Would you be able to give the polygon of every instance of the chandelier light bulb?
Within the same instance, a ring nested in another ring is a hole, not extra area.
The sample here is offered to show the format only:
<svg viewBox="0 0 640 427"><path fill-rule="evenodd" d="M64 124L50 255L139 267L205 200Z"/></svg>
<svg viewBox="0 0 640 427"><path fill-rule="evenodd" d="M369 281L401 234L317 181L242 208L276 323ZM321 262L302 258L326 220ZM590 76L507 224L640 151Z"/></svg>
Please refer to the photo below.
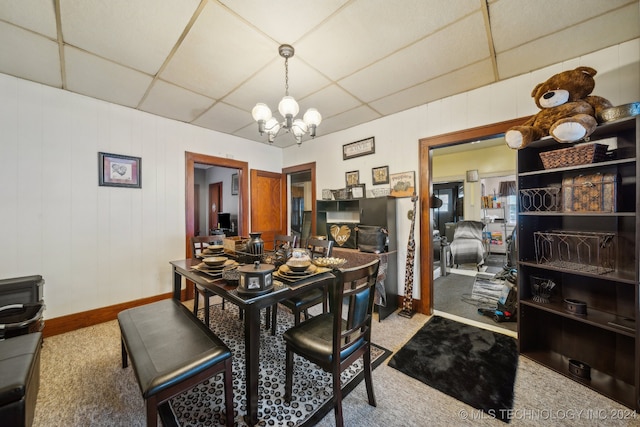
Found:
<svg viewBox="0 0 640 427"><path fill-rule="evenodd" d="M292 131L296 137L301 137L306 133L308 129L307 125L304 121L300 119L296 119L293 123L292 127Z"/></svg>
<svg viewBox="0 0 640 427"><path fill-rule="evenodd" d="M314 108L309 108L305 113L303 117L304 122L309 126L313 125L317 126L321 123L322 119L322 117L318 110Z"/></svg>
<svg viewBox="0 0 640 427"><path fill-rule="evenodd" d="M266 104L262 103L257 103L252 111L252 115L254 119L259 122L261 120L265 122L272 118L272 113L270 109Z"/></svg>
<svg viewBox="0 0 640 427"><path fill-rule="evenodd" d="M298 104L294 98L290 96L284 96L280 102L278 106L278 110L283 117L287 117L289 114L291 117L295 117L298 114L299 110Z"/></svg>

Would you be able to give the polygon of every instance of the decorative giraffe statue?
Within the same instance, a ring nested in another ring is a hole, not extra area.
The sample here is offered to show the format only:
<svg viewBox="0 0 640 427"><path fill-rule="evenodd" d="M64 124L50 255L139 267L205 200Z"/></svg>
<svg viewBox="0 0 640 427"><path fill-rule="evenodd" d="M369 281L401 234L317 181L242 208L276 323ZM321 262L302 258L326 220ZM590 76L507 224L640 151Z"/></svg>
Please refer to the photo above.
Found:
<svg viewBox="0 0 640 427"><path fill-rule="evenodd" d="M414 314L412 305L413 299L413 283L414 275L415 253L415 242L414 237L415 221L417 213L417 202L418 198L415 192L412 196L413 206L413 212L407 248L405 279L405 294L403 302L403 308L398 314L404 317L411 318Z"/></svg>

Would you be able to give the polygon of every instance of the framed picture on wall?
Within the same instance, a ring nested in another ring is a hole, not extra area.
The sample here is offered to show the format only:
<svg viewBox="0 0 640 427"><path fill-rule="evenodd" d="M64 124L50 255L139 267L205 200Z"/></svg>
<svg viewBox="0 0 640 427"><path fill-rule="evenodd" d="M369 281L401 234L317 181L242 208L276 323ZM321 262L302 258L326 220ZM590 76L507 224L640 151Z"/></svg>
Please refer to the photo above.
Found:
<svg viewBox="0 0 640 427"><path fill-rule="evenodd" d="M347 187L359 184L359 171L350 171L345 173L345 177L346 185Z"/></svg>
<svg viewBox="0 0 640 427"><path fill-rule="evenodd" d="M366 194L366 191L365 184L358 184L348 187L351 191L351 198L353 199L357 199L364 198Z"/></svg>
<svg viewBox="0 0 640 427"><path fill-rule="evenodd" d="M238 174L236 173L234 174L232 174L231 185L231 194L234 195L238 195L239 184L238 181Z"/></svg>
<svg viewBox="0 0 640 427"><path fill-rule="evenodd" d="M98 153L99 167L99 186L127 187L130 188L141 188L141 158L129 156L100 152Z"/></svg>
<svg viewBox="0 0 640 427"><path fill-rule="evenodd" d="M377 167L372 168L372 181L373 185L385 184L389 184L389 166L383 166Z"/></svg>
<svg viewBox="0 0 640 427"><path fill-rule="evenodd" d="M396 197L411 197L415 191L415 171L404 172L390 175L391 196Z"/></svg>

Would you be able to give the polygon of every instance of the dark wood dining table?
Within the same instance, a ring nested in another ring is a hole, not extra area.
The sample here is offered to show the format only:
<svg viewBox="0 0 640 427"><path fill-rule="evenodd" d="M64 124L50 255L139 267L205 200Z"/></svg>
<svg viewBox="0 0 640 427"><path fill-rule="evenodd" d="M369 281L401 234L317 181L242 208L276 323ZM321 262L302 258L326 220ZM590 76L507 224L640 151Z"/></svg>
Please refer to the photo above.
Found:
<svg viewBox="0 0 640 427"><path fill-rule="evenodd" d="M245 420L249 425L257 425L257 421L259 393L258 387L259 373L259 358L260 342L259 335L261 330L260 319L260 313L261 309L269 308L274 304L314 288L327 287L333 283L335 277L329 270L291 283L279 280L274 275L274 288L272 292L256 296L245 296L238 294L236 286L230 285L223 279L213 277L192 268L202 262L197 259L188 259L184 260L171 261L174 279L173 297L180 301L182 284L182 279L185 278L193 282L200 288L213 295L217 295L234 304L244 311L244 336L246 353L245 360L246 390L246 404L247 412ZM208 311L204 322L209 323Z"/></svg>

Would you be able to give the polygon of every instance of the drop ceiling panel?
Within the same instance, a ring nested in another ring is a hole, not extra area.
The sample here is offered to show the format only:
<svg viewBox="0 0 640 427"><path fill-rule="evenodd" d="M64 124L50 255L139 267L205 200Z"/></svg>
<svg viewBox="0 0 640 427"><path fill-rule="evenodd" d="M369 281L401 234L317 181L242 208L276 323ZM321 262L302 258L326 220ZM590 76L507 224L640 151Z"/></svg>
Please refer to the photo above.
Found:
<svg viewBox="0 0 640 427"><path fill-rule="evenodd" d="M220 2L245 20L280 44L294 44L305 34L318 25L348 1L344 0L302 1L278 0L262 1L248 0L220 0Z"/></svg>
<svg viewBox="0 0 640 427"><path fill-rule="evenodd" d="M488 57L488 47L482 14L477 12L472 15L405 49L341 81L340 84L365 102L369 102L402 90L455 70ZM455 51L457 55L449 55L450 51Z"/></svg>
<svg viewBox="0 0 640 427"><path fill-rule="evenodd" d="M497 55L498 70L501 78L509 78L535 69L562 61L568 58L577 57L592 51L601 49L612 44L613 40L633 39L640 36L640 28L639 3L633 7L629 7L619 13L606 14L579 25L574 26L542 38L537 39L518 47ZM592 28L611 28L609 32L595 32ZM572 52L568 56L567 52Z"/></svg>
<svg viewBox="0 0 640 427"><path fill-rule="evenodd" d="M214 102L214 100L195 93L163 81L159 80L153 83L153 85L147 96L138 108L142 110L165 117L186 122L190 122L206 111Z"/></svg>
<svg viewBox="0 0 640 427"><path fill-rule="evenodd" d="M58 88L62 87L61 70L57 43L47 38L3 22L0 22L0 66L1 72Z"/></svg>
<svg viewBox="0 0 640 427"><path fill-rule="evenodd" d="M330 133L345 129L383 117L368 106L362 106L357 108L349 110L336 116L328 118L322 122L318 129L317 136L327 135Z"/></svg>
<svg viewBox="0 0 640 427"><path fill-rule="evenodd" d="M65 54L67 85L69 90L89 96L122 105L135 108L143 97L152 80L149 76L71 47L65 47Z"/></svg>
<svg viewBox="0 0 640 427"><path fill-rule="evenodd" d="M300 101L307 106L317 108L324 119L344 112L362 105L362 103L342 88L336 85L331 85ZM307 111L301 108L301 112Z"/></svg>
<svg viewBox="0 0 640 427"><path fill-rule="evenodd" d="M251 115L230 105L219 102L194 121L193 124L207 128L213 128L225 133L233 133L250 124L254 123ZM259 134L257 130L257 124L254 129L255 133L254 137Z"/></svg>
<svg viewBox="0 0 640 427"><path fill-rule="evenodd" d="M279 56L275 47L273 51L274 59L267 65L261 69L241 86L224 98L225 102L249 112L258 101L267 104L273 112L277 111L278 104L285 94L285 74L284 59ZM331 83L316 71L298 59L297 55L289 60L289 94L299 101L312 93L318 91Z"/></svg>
<svg viewBox="0 0 640 427"><path fill-rule="evenodd" d="M224 8L215 2L209 2L161 75L162 79L219 100L267 64L277 55L277 44L271 41Z"/></svg>
<svg viewBox="0 0 640 427"><path fill-rule="evenodd" d="M349 75L444 27L479 8L479 2L440 2L416 0L407 0L400 2L392 2L385 0L360 0L350 3L342 9L340 13L333 16L319 28L297 43L298 47L306 52L313 52L312 56L304 58L314 67L322 70L330 79L337 80Z"/></svg>
<svg viewBox="0 0 640 427"><path fill-rule="evenodd" d="M616 9L626 4L635 6L637 17L638 0L559 0L500 0L491 5L491 16L492 30L496 51L501 52L543 37L558 31L564 31L575 25L583 23L608 11ZM589 23L589 31L596 34L600 33L597 26Z"/></svg>
<svg viewBox="0 0 640 427"><path fill-rule="evenodd" d="M22 0L18 1L0 1L0 20L4 20L26 29L39 33L55 40L57 37L54 2L50 0Z"/></svg>
<svg viewBox="0 0 640 427"><path fill-rule="evenodd" d="M60 0L61 18L65 42L113 61L150 74L155 75L171 51L198 6L199 0L182 0L178 2L165 0L111 0L107 1L97 0Z"/></svg>

